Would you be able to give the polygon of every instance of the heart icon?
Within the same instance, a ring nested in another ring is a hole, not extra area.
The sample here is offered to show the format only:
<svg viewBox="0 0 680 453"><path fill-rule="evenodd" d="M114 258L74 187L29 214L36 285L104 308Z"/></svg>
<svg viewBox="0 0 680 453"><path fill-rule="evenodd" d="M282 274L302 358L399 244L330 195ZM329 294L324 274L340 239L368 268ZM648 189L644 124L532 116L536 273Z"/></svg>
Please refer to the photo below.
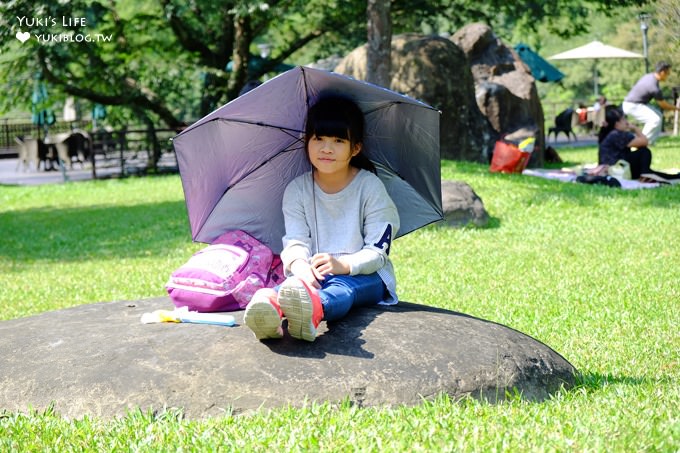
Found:
<svg viewBox="0 0 680 453"><path fill-rule="evenodd" d="M16 34L16 38L23 43L30 39L30 33L28 32L17 32Z"/></svg>

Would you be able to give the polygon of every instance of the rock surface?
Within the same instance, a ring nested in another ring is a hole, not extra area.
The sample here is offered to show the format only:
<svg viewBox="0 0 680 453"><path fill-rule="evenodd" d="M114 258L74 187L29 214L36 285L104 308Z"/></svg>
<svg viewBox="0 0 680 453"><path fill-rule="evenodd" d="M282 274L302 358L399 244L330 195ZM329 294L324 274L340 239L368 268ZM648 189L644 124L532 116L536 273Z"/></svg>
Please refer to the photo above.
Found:
<svg viewBox="0 0 680 453"><path fill-rule="evenodd" d="M459 227L471 224L480 227L485 227L489 221L489 215L485 208L482 200L474 191L470 185L462 181L442 180L442 204L444 215L444 223L449 226L454 227Z"/></svg>
<svg viewBox="0 0 680 453"><path fill-rule="evenodd" d="M306 401L349 401L360 406L419 404L422 400L445 392L455 398L471 395L495 401L515 389L531 400L543 400L561 386L573 387L575 368L560 355L538 341L508 327L455 312L403 302L396 306L360 309L339 322L320 325L321 334L313 344L286 337L282 340L256 341L249 329L242 325L243 312L235 312L236 327L181 323L141 324L141 314L159 309L173 309L169 297L132 301L120 301L88 305L0 322L0 411L42 410L52 403L57 414L75 419L88 415L106 418L122 416L132 409L182 408L186 418L199 418L289 405L300 406Z"/></svg>
<svg viewBox="0 0 680 453"><path fill-rule="evenodd" d="M485 115L495 131L501 136L512 135L519 141L528 137L534 137L536 150L545 150L544 129L544 114L534 79L530 70L512 47L507 46L496 36L488 25L480 23L474 23L461 28L451 37L452 41L460 47L467 57L474 80L475 96L480 110ZM543 166L543 152L534 152L530 162L531 166Z"/></svg>
<svg viewBox="0 0 680 453"><path fill-rule="evenodd" d="M391 89L398 92L427 103L441 111L440 126L440 143L442 158L488 162L498 135L480 111L476 101L474 81L465 55L462 50L451 41L442 37L413 34L393 35L391 53ZM367 50L365 45L354 50L343 59L333 71L365 81L367 69Z"/></svg>

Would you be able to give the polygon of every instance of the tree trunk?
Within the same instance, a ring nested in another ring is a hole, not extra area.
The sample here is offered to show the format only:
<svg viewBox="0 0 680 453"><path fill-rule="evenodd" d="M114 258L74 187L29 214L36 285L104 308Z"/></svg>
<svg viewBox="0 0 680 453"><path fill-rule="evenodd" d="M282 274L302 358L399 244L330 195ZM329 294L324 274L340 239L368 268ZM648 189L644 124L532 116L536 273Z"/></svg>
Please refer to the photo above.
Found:
<svg viewBox="0 0 680 453"><path fill-rule="evenodd" d="M248 66L250 58L249 47L252 41L252 32L250 18L245 15L237 15L234 22L235 34L235 41L234 50L232 56L232 72L228 86L228 98L231 99L235 98L241 88L247 80L248 74Z"/></svg>
<svg viewBox="0 0 680 453"><path fill-rule="evenodd" d="M391 56L391 49L392 31L390 9L390 0L368 0L367 5L367 81L374 84L388 88L390 88Z"/></svg>

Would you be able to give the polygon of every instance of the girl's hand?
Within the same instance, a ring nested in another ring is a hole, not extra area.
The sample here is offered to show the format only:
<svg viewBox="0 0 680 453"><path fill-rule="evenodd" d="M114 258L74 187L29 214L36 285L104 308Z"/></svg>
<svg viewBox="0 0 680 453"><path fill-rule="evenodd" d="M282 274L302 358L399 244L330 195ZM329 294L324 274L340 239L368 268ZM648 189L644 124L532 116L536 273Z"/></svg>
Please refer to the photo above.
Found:
<svg viewBox="0 0 680 453"><path fill-rule="evenodd" d="M319 280L323 280L324 277L317 272L311 265L306 262L299 259L294 261L291 265L291 271L293 275L316 289L320 289L321 287Z"/></svg>
<svg viewBox="0 0 680 453"><path fill-rule="evenodd" d="M313 256L311 260L311 267L323 278L327 275L331 274L338 275L345 275L349 274L351 270L349 265L337 259L326 253L321 253Z"/></svg>

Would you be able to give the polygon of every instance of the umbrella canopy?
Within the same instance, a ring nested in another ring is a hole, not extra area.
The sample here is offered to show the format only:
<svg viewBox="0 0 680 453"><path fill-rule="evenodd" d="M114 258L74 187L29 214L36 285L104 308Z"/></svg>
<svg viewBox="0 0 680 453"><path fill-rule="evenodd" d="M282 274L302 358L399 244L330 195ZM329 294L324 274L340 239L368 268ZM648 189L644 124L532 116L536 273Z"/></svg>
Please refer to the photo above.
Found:
<svg viewBox="0 0 680 453"><path fill-rule="evenodd" d="M195 241L209 243L225 231L239 229L246 231L278 253L283 249L281 240L285 232L281 203L284 189L293 178L311 169L304 147L304 129L308 107L323 95L338 94L351 98L365 114L364 152L372 161L399 211L401 223L399 235L403 235L420 227L442 219L439 134L439 112L426 104L383 88L334 73L305 67L296 67L268 81L216 110L187 128L173 139L185 196L192 236Z"/></svg>
<svg viewBox="0 0 680 453"><path fill-rule="evenodd" d="M32 122L36 125L46 127L54 124L56 120L55 116L52 110L47 106L49 102L49 98L46 85L42 80L40 74L36 74L33 92L31 97L32 109Z"/></svg>
<svg viewBox="0 0 680 453"><path fill-rule="evenodd" d="M644 58L643 55L605 44L599 41L594 41L587 44L549 57L550 60L573 60L590 59L594 60L593 65L594 87L594 95L598 96L597 59L625 58Z"/></svg>
<svg viewBox="0 0 680 453"><path fill-rule="evenodd" d="M644 58L643 55L605 44L599 41L594 41L587 44L549 57L549 59L554 60L583 59L595 59L618 58Z"/></svg>
<svg viewBox="0 0 680 453"><path fill-rule="evenodd" d="M527 44L520 43L515 46L515 50L521 59L530 69L533 77L537 80L543 82L558 82L564 78L564 74L544 59L537 53L532 50Z"/></svg>
<svg viewBox="0 0 680 453"><path fill-rule="evenodd" d="M92 107L91 117L92 119L92 129L95 130L97 129L97 120L101 119L105 119L107 115L106 108L103 104L95 103Z"/></svg>

